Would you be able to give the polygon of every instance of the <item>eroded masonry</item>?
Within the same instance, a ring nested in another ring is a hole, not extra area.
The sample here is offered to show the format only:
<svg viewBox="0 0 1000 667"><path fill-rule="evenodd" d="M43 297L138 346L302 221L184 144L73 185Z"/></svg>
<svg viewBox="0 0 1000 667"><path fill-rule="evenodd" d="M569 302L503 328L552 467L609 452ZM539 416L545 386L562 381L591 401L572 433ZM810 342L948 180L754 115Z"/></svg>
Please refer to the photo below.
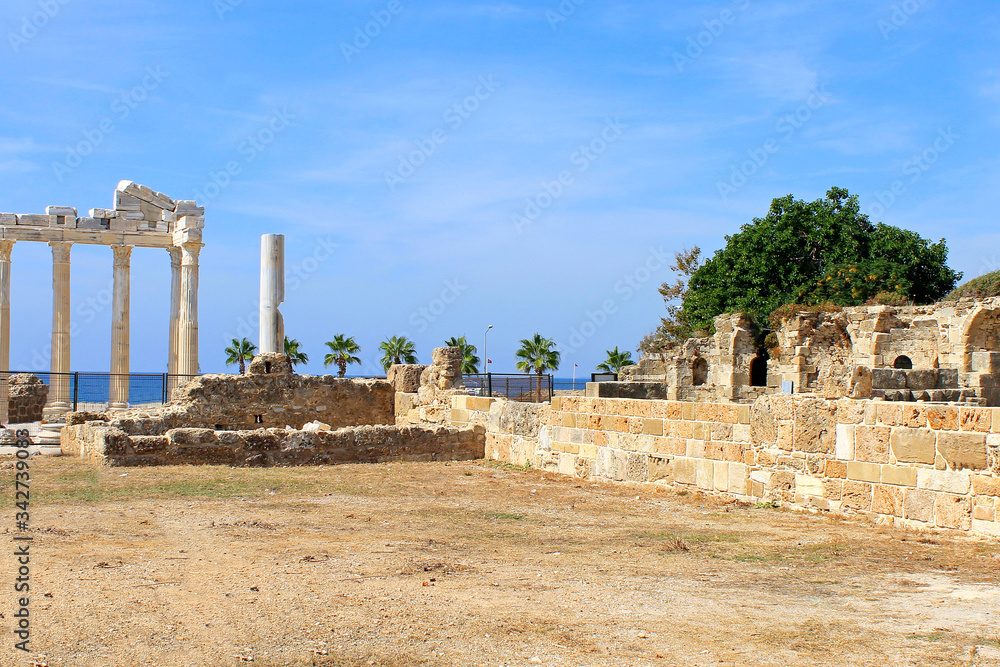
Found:
<svg viewBox="0 0 1000 667"><path fill-rule="evenodd" d="M1000 297L984 301L967 300L916 307L854 307L835 312L803 312L786 319L770 341L771 349L759 342L747 316L729 315L717 317L715 336L689 340L671 352L641 359L639 365L626 370L622 379L630 383L600 385L598 396L644 397L686 401L723 401L748 402L773 393L817 394L826 398L886 399L891 401L958 402L984 406L1000 406Z"/></svg>

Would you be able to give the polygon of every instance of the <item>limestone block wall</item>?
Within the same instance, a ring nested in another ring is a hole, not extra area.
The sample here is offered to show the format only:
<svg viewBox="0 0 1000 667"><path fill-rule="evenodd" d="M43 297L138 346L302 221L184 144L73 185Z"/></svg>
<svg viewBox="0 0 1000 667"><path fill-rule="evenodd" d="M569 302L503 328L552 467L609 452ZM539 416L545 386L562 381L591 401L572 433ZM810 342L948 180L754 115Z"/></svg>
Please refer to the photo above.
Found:
<svg viewBox="0 0 1000 667"><path fill-rule="evenodd" d="M108 423L134 435L161 435L172 429L185 427L224 430L239 430L289 426L299 428L312 421L320 421L334 428L395 423L394 391L388 382L380 380L341 379L332 376L270 375L235 376L222 374L201 376L175 390L171 403L161 408L112 411L103 417ZM67 423L81 423L95 416L77 417L71 414Z"/></svg>
<svg viewBox="0 0 1000 667"><path fill-rule="evenodd" d="M9 386L8 421L15 424L42 421L44 408L47 402L49 392L49 388L38 376L31 374L18 374L10 377Z"/></svg>
<svg viewBox="0 0 1000 667"><path fill-rule="evenodd" d="M570 475L626 482L656 483L754 500L777 500L793 506L849 514L856 513L910 527L953 529L1000 537L996 512L1000 489L1000 409L783 395L761 396L754 404L702 403L651 400L556 397L550 405L513 406L502 400L470 397L453 399L452 419L455 424L483 424L486 428L486 456L516 464L530 464Z"/></svg>
<svg viewBox="0 0 1000 667"><path fill-rule="evenodd" d="M172 429L161 435L131 435L104 422L90 422L63 427L62 452L111 466L201 465L206 464L237 466L285 466L360 463L379 463L389 461L437 461L483 459L485 438L482 429L447 426L423 427L370 426L352 427L331 431L312 432L271 428L251 431L217 431L210 429L186 428Z"/></svg>

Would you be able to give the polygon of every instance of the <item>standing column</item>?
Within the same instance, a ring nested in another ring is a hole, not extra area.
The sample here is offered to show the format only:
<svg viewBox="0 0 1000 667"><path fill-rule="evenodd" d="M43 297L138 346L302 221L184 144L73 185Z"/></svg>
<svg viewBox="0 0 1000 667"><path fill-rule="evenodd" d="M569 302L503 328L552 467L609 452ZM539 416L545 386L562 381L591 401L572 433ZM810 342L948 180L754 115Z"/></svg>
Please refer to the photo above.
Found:
<svg viewBox="0 0 1000 667"><path fill-rule="evenodd" d="M114 276L113 299L111 365L111 374L109 407L113 409L123 409L128 407L129 397L130 348L130 259L133 246L115 244L112 248L114 255Z"/></svg>
<svg viewBox="0 0 1000 667"><path fill-rule="evenodd" d="M4 240L0 242L0 423L7 424L9 415L9 367L10 345L10 301L11 255L14 241Z"/></svg>
<svg viewBox="0 0 1000 667"><path fill-rule="evenodd" d="M71 409L70 380L71 367L70 262L72 243L64 241L54 241L49 243L53 254L53 307L51 351L51 369L49 400L46 412L46 421L57 421L60 417Z"/></svg>
<svg viewBox="0 0 1000 667"><path fill-rule="evenodd" d="M169 335L167 394L169 398L177 384L177 379L179 359L179 329L181 294L181 275L182 253L181 248L171 247L167 249L170 256L171 268L171 289Z"/></svg>
<svg viewBox="0 0 1000 667"><path fill-rule="evenodd" d="M284 353L284 328L279 306L284 300L284 236L279 234L262 235L261 242L260 295L259 312L259 348L261 353Z"/></svg>
<svg viewBox="0 0 1000 667"><path fill-rule="evenodd" d="M194 376L199 373L198 352L198 314L199 256L203 243L186 243L181 248L182 252L178 348L178 374L182 376ZM190 377L180 377L179 384L187 382Z"/></svg>

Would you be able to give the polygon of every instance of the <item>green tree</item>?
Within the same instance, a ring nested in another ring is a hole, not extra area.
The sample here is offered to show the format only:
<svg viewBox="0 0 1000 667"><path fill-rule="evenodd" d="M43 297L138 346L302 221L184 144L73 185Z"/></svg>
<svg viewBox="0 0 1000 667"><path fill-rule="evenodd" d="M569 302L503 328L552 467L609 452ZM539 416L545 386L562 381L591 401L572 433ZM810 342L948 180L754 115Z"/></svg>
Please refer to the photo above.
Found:
<svg viewBox="0 0 1000 667"><path fill-rule="evenodd" d="M462 373L466 375L478 374L478 365L481 359L476 355L477 349L474 345L467 342L466 337L464 336L457 338L453 337L445 341L445 345L449 347L457 347L461 349L463 354Z"/></svg>
<svg viewBox="0 0 1000 667"><path fill-rule="evenodd" d="M638 351L644 354L655 354L663 351L690 337L695 334L682 307L683 301L687 294L689 282L700 266L701 250L698 246L675 253L674 263L668 267L678 276L673 283L664 282L658 290L666 303L667 316L662 318L659 327L642 339Z"/></svg>
<svg viewBox="0 0 1000 667"><path fill-rule="evenodd" d="M338 377L343 378L349 364L361 364L361 359L354 355L361 349L353 337L346 337L342 334L336 334L333 341L328 341L324 344L330 348L331 352L325 355L324 362L324 368L335 363L338 367Z"/></svg>
<svg viewBox="0 0 1000 667"><path fill-rule="evenodd" d="M250 341L245 336L242 340L232 339L232 344L224 350L227 355L226 365L238 364L241 376L246 373L246 362L252 360L257 349L257 347Z"/></svg>
<svg viewBox="0 0 1000 667"><path fill-rule="evenodd" d="M518 360L515 367L527 373L534 371L538 377L538 399L542 399L542 382L541 377L546 370L557 370L560 363L561 354L555 349L555 344L552 339L544 338L538 332L530 339L521 339L520 347L514 355Z"/></svg>
<svg viewBox="0 0 1000 667"><path fill-rule="evenodd" d="M385 353L381 361L385 370L388 371L389 367L394 364L414 364L418 363L414 343L404 336L393 336L379 345L379 349Z"/></svg>
<svg viewBox="0 0 1000 667"><path fill-rule="evenodd" d="M286 336L284 339L284 353L289 362L290 366L294 369L296 365L308 363L309 359L307 354L300 350L301 343L294 339L290 339Z"/></svg>
<svg viewBox="0 0 1000 667"><path fill-rule="evenodd" d="M597 366L597 370L603 372L619 374L624 367L635 365L630 351L620 352L617 346L612 350L606 352L607 356L606 360Z"/></svg>
<svg viewBox="0 0 1000 667"><path fill-rule="evenodd" d="M906 301L922 304L942 299L956 284L962 275L947 266L947 242L932 243L917 234L881 223L874 225L860 210L858 199L843 188L831 188L825 198L810 203L788 196L773 200L767 215L742 228L739 233L726 237L726 245L692 274L682 304L683 321L698 329L710 330L715 316L736 311L750 315L762 330L772 312L787 304L815 305L828 302L839 306L860 305L879 294L894 293Z"/></svg>

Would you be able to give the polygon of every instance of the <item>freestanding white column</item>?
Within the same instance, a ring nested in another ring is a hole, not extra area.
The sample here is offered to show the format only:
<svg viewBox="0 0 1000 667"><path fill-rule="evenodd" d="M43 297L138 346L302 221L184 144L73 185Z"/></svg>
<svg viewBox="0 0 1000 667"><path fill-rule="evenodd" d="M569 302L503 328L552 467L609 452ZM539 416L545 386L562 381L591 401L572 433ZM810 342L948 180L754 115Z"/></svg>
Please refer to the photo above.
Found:
<svg viewBox="0 0 1000 667"><path fill-rule="evenodd" d="M53 255L53 307L51 353L51 371L49 400L46 412L46 421L57 421L60 417L71 409L70 383L71 361L70 259L72 243L65 241L50 241Z"/></svg>
<svg viewBox="0 0 1000 667"><path fill-rule="evenodd" d="M170 256L171 266L171 291L169 331L168 370L168 397L172 394L172 390L176 387L177 383L176 375L178 374L179 354L179 330L181 291L181 275L182 253L181 248L171 247L167 249Z"/></svg>
<svg viewBox="0 0 1000 667"><path fill-rule="evenodd" d="M284 326L279 307L284 300L284 235L276 234L262 235L261 242L260 299L259 309L259 352L264 353L284 353Z"/></svg>
<svg viewBox="0 0 1000 667"><path fill-rule="evenodd" d="M10 334L11 256L14 241L4 240L0 242L0 423L7 425L9 414L9 378Z"/></svg>
<svg viewBox="0 0 1000 667"><path fill-rule="evenodd" d="M182 376L194 376L199 373L198 352L198 296L199 274L199 256L203 243L186 243L181 247L182 255L179 320L178 353L178 374ZM180 377L179 384L185 384L191 377Z"/></svg>
<svg viewBox="0 0 1000 667"><path fill-rule="evenodd" d="M109 407L113 409L123 409L128 407L129 399L130 343L130 258L133 247L126 245L111 246L114 254L114 275L113 298L111 366L110 398Z"/></svg>

